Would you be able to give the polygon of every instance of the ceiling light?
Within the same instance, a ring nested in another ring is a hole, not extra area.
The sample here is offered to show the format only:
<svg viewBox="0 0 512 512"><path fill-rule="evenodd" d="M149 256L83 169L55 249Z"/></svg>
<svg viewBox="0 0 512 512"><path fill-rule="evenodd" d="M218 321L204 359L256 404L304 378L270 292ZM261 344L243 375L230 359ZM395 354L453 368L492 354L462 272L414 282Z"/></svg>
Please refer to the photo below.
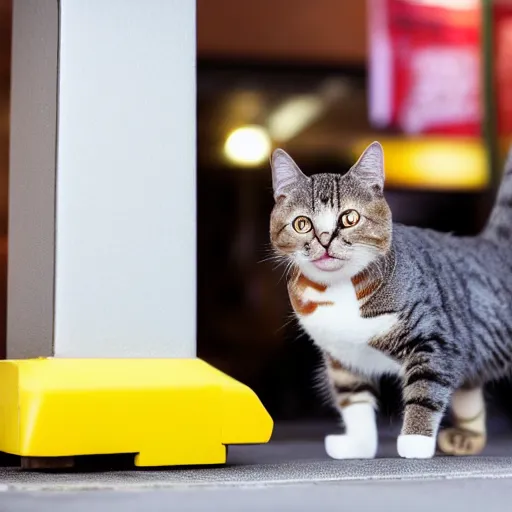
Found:
<svg viewBox="0 0 512 512"><path fill-rule="evenodd" d="M268 121L269 131L275 141L284 142L292 139L319 117L322 114L325 104L319 96L315 95L302 95L293 97L281 105L269 116Z"/></svg>
<svg viewBox="0 0 512 512"><path fill-rule="evenodd" d="M270 157L271 145L271 141L267 132L263 127L254 125L250 126L245 126L235 129L228 137L224 146L224 152L227 158L231 163L242 166L256 166L261 164Z"/></svg>

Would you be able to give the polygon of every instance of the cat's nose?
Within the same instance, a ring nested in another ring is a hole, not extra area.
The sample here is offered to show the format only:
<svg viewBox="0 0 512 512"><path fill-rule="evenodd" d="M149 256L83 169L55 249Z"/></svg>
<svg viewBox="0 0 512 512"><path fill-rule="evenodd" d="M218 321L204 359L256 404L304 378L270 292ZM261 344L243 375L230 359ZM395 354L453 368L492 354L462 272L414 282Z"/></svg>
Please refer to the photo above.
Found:
<svg viewBox="0 0 512 512"><path fill-rule="evenodd" d="M331 238L331 233L327 232L322 232L318 237L318 238L320 242L323 247L327 247L329 245Z"/></svg>

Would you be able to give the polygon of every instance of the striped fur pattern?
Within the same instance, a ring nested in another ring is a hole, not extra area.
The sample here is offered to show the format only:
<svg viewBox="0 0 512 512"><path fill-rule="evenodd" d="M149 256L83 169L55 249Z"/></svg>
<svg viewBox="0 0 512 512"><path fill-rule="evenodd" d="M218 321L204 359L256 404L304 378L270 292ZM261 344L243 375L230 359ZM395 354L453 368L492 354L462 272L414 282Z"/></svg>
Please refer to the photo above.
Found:
<svg viewBox="0 0 512 512"><path fill-rule="evenodd" d="M392 223L390 210L383 196L384 168L381 144L372 143L346 175L324 174L306 177L284 151L276 149L272 161L275 206L271 216L270 234L274 249L295 267L288 284L290 299L299 323L325 354L326 377L345 426L345 434L325 440L328 453L337 458L374 457L374 417L370 411L376 407L376 384L382 374L393 374L401 379L404 411L402 431L397 443L399 455L412 458L426 458L434 455L440 420L451 403L457 433L443 438L443 450L452 454L474 453L485 445L485 420L473 421L475 417L485 418L481 387L487 382L508 375L512 366L512 157L508 159L497 201L485 230L477 237L460 237ZM480 436L477 443L468 443L469 436ZM299 215L309 220L294 224ZM457 447L448 439L459 439ZM364 435L372 438L365 445Z"/></svg>
<svg viewBox="0 0 512 512"><path fill-rule="evenodd" d="M325 367L327 376L331 386L332 396L335 406L341 410L351 405L358 403L370 404L373 408L377 408L378 384L372 379L358 376L346 368L337 360L325 353Z"/></svg>

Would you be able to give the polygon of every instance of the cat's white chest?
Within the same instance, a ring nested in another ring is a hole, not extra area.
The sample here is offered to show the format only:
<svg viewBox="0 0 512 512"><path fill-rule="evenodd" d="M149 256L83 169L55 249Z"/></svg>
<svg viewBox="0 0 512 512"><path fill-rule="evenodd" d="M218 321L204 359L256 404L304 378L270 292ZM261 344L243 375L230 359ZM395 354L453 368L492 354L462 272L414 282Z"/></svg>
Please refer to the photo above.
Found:
<svg viewBox="0 0 512 512"><path fill-rule="evenodd" d="M397 322L397 316L393 314L387 314L372 318L365 318L361 317L359 304L351 280L327 288L324 292L311 288L304 289L303 300L323 303L309 315L299 315L299 322L318 346L340 361L344 365L369 375L396 374L401 370L399 364L385 354L369 346L368 342L374 338L387 334Z"/></svg>

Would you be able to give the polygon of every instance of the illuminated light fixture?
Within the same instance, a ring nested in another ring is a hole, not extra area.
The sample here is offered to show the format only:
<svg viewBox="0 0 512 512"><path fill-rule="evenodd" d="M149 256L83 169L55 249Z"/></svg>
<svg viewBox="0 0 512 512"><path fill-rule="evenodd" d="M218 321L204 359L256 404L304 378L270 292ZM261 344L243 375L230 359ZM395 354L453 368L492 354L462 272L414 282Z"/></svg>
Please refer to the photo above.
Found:
<svg viewBox="0 0 512 512"><path fill-rule="evenodd" d="M286 142L294 137L321 115L325 107L325 103L322 98L316 95L301 95L292 98L281 105L269 116L268 121L269 132L274 140L281 142Z"/></svg>
<svg viewBox="0 0 512 512"><path fill-rule="evenodd" d="M347 95L348 89L347 82L339 78L332 78L324 81L320 86L315 94L306 94L296 95L286 100L278 106L274 110L268 117L267 121L269 132L273 140L280 142L287 142L295 137L324 114L331 106Z"/></svg>
<svg viewBox="0 0 512 512"><path fill-rule="evenodd" d="M249 167L260 165L268 159L270 154L272 144L267 130L260 126L250 125L238 128L231 132L226 141L224 147L224 151L225 155L230 162L237 165Z"/></svg>
<svg viewBox="0 0 512 512"><path fill-rule="evenodd" d="M384 150L386 177L386 184L391 186L409 188L437 190L480 190L489 185L489 175L485 149L481 141L468 139L429 138L419 139L397 139L380 139ZM357 158L371 140L366 140L357 143L353 150L353 157Z"/></svg>

